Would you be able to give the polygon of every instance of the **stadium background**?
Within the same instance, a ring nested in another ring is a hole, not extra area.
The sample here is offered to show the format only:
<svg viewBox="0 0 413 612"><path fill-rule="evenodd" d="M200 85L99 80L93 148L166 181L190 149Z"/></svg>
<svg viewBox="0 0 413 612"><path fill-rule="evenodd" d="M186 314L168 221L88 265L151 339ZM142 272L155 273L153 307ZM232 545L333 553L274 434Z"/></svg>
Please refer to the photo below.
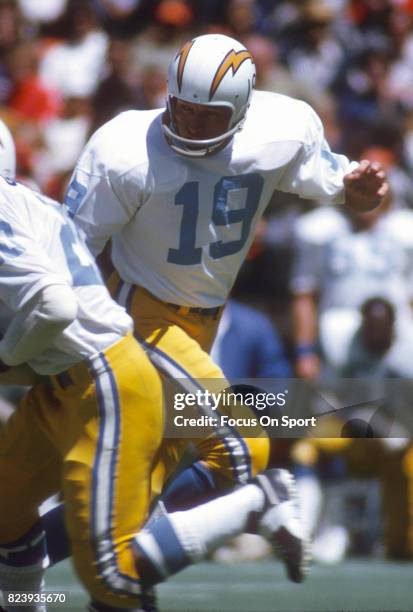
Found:
<svg viewBox="0 0 413 612"><path fill-rule="evenodd" d="M0 116L10 128L16 143L18 176L36 185L47 194L61 201L75 162L90 134L114 115L129 108L148 109L164 106L165 76L170 57L188 38L202 33L221 32L241 40L253 53L258 70L257 87L304 99L314 107L322 119L331 148L358 160L367 151L383 163L389 174L396 207L408 210L413 206L413 2L407 0L75 0L0 0ZM162 610L356 610L411 610L411 565L384 560L381 540L380 489L374 478L360 480L339 463L321 470L327 499L340 499L338 504L330 501L330 521L336 511L349 534L348 559L339 565L316 565L307 584L297 588L286 583L280 569L268 561L227 565L212 563L189 570L160 588ZM317 204L278 194L267 213L233 294L236 298L267 314L279 336L289 368L293 369L294 347L289 282L293 255L292 239L298 218ZM71 598L70 610L80 609L86 598L67 561L49 572L48 587L69 591ZM273 461L291 462L291 457L274 448ZM10 393L3 409L5 414L14 398Z"/></svg>

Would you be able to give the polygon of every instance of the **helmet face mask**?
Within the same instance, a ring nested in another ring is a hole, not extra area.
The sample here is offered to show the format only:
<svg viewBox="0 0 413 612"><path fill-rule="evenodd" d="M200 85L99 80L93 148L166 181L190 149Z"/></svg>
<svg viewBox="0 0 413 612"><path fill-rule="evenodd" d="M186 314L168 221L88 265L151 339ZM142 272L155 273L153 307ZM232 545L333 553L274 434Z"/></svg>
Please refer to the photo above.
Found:
<svg viewBox="0 0 413 612"><path fill-rule="evenodd" d="M191 145L191 141L195 140L200 144L193 148L203 148L204 141L207 142L221 136L229 130L233 114L233 109L225 105L206 105L189 102L170 96L169 101L170 115L173 119L170 126L174 133L185 140L189 140L189 145Z"/></svg>
<svg viewBox="0 0 413 612"><path fill-rule="evenodd" d="M255 67L252 56L241 43L224 35L206 35L194 39L185 44L173 59L169 67L167 109L162 127L168 143L176 152L187 156L200 157L213 153L223 147L242 126L248 109L255 81ZM174 111L179 106L176 101L185 102L195 110L197 105L205 113L206 123L204 130L191 129L191 115L187 114L187 129L179 129L180 122ZM208 122L208 108L217 113L215 129L213 121ZM218 124L221 129L217 130Z"/></svg>

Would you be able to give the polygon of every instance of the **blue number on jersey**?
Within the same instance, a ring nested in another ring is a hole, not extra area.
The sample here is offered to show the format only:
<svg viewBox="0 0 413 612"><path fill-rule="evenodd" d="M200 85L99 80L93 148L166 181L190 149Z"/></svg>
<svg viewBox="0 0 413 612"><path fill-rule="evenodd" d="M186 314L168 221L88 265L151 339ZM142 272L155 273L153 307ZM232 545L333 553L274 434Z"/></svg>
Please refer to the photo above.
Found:
<svg viewBox="0 0 413 612"><path fill-rule="evenodd" d="M74 287L96 285L102 285L103 283L97 268L92 262L86 263L82 263L80 256L75 250L78 245L86 254L86 249L79 241L77 234L70 224L66 222L62 227L60 232L60 236L68 267L72 275Z"/></svg>
<svg viewBox="0 0 413 612"><path fill-rule="evenodd" d="M65 198L65 204L67 207L68 214L72 219L75 215L85 195L87 190L84 186L74 179L70 184L67 190Z"/></svg>
<svg viewBox="0 0 413 612"><path fill-rule="evenodd" d="M72 276L74 287L94 285L102 285L103 283L98 270L93 262L82 263L80 255L79 256L75 250L79 245L81 254L83 250L88 254L87 247L81 243L76 231L67 219L62 211L60 206L56 207L56 203L45 195L32 192L43 204L52 207L59 212L63 220L63 224L60 233L60 237L65 256L69 270ZM86 189L75 181L76 184L81 187L82 198ZM77 205L80 205L81 196Z"/></svg>
<svg viewBox="0 0 413 612"><path fill-rule="evenodd" d="M226 256L235 254L243 248L249 236L252 221L260 200L264 181L261 175L254 173L248 174L223 177L215 186L213 199L212 222L217 226L228 226L235 223L241 223L240 239L227 242L217 241L210 244L209 249L210 256L215 260ZM202 256L202 249L196 246L196 229L199 207L199 182L191 182L183 185L175 197L175 205L183 205L183 210L178 249L169 248L167 262L183 265L200 264ZM228 200L230 192L245 188L247 191L245 208L231 210L228 206Z"/></svg>
<svg viewBox="0 0 413 612"><path fill-rule="evenodd" d="M2 220L0 223L0 232L4 234L7 237L9 244L7 244L0 242L0 252L9 257L14 258L19 256L24 253L24 249L16 245L13 240L14 233L11 226L8 222ZM5 259L0 255L0 266L4 263ZM10 246L11 243L15 246Z"/></svg>
<svg viewBox="0 0 413 612"><path fill-rule="evenodd" d="M196 234L196 229L199 207L198 182L190 182L183 185L175 197L175 205L183 205L183 212L178 249L170 248L168 254L168 262L183 265L190 265L199 263L201 260L202 252L202 248L195 248Z"/></svg>
<svg viewBox="0 0 413 612"><path fill-rule="evenodd" d="M252 221L258 206L262 191L264 179L258 174L247 174L238 176L224 177L215 186L214 194L212 220L216 226L227 226L234 223L242 223L241 230L241 235L239 239L227 242L217 241L210 245L210 254L212 258L216 259L237 253L243 248L249 236ZM247 188L246 202L245 207L241 209L230 210L227 205L229 193L233 190Z"/></svg>
<svg viewBox="0 0 413 612"><path fill-rule="evenodd" d="M73 286L103 285L103 281L95 264L91 262L83 264L80 257L75 251L76 247L80 245L81 249L87 252L87 248L82 245L73 227L64 219L60 234L61 241L68 267L73 279ZM16 245L12 246L0 242L0 252L9 257L14 258L19 256L24 253L24 249ZM12 242L14 234L12 227L6 221L0 220L0 231ZM74 182L78 188L76 199L68 198L72 202L77 202L76 210L87 189L75 181ZM34 192L33 193L43 204L50 205L54 205L53 201L41 194ZM5 178L6 182L14 186L18 184L13 180ZM0 256L0 266L6 260Z"/></svg>

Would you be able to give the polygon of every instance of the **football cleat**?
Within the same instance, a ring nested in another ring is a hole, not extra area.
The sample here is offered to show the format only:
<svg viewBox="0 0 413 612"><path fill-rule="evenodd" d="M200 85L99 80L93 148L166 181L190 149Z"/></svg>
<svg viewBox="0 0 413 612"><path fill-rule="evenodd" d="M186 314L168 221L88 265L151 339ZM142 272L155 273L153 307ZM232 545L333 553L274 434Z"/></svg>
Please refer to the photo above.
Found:
<svg viewBox="0 0 413 612"><path fill-rule="evenodd" d="M258 531L272 546L275 555L284 562L290 580L297 583L302 582L308 572L310 559L311 559L309 542L305 536L299 513L298 500L294 477L289 471L282 469L271 469L257 476L253 482L263 491L265 498L265 506L258 520Z"/></svg>
<svg viewBox="0 0 413 612"><path fill-rule="evenodd" d="M151 589L145 589L142 594L140 607L131 609L127 608L128 612L159 612L157 605L155 592ZM89 602L87 610L89 612L114 612L120 609L118 608L114 608L105 604L103 604L95 600ZM2 612L2 608L0 608L0 612Z"/></svg>
<svg viewBox="0 0 413 612"><path fill-rule="evenodd" d="M142 603L141 605L142 609L142 612L159 612L156 593L154 588L150 588L143 591L141 599Z"/></svg>

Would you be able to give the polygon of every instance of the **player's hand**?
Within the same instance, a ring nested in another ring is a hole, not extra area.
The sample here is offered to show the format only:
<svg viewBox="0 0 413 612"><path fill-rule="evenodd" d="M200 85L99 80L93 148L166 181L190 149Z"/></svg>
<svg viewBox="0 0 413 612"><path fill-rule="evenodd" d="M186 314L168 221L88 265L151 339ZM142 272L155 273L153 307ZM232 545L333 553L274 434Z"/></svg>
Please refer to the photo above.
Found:
<svg viewBox="0 0 413 612"><path fill-rule="evenodd" d="M366 160L362 160L357 168L344 176L345 200L345 204L358 212L366 212L373 209L380 204L383 199L389 192L389 186L385 172L380 163Z"/></svg>

